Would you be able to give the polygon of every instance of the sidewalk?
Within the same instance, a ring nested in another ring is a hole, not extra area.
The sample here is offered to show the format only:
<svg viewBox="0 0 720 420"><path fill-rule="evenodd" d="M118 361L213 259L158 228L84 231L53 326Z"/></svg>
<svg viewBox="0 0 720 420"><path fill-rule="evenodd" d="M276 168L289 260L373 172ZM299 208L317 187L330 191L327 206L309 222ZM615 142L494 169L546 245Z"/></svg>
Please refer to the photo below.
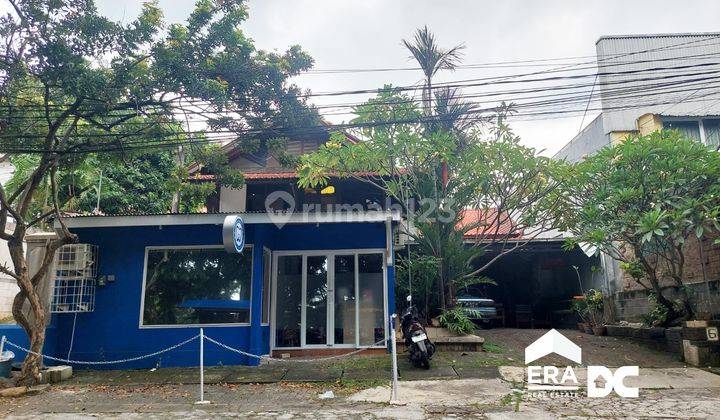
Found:
<svg viewBox="0 0 720 420"><path fill-rule="evenodd" d="M391 363L389 355L365 356L331 363L323 362L277 362L255 367L239 366L209 367L205 369L204 379L206 384L247 384L254 383L263 384L283 382L305 382L316 383L341 381L348 382L362 382L372 384L391 380ZM399 375L402 380L497 378L501 376L498 366L488 366L483 364L497 364L499 359L485 357L485 353L469 353L449 352L436 354L432 362L431 368L427 370L414 367L408 361L406 357L399 357L398 364ZM73 378L60 385L108 385L199 384L199 368L163 368L153 370L75 370Z"/></svg>

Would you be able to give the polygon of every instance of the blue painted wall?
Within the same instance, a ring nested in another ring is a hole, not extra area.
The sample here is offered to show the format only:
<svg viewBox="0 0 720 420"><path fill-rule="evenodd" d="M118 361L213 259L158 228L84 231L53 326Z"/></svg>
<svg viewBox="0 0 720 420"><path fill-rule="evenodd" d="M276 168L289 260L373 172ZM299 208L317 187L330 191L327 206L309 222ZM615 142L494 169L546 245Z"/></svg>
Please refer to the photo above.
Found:
<svg viewBox="0 0 720 420"><path fill-rule="evenodd" d="M139 328L145 250L147 246L208 245L222 245L221 225L188 225L184 226L165 226L97 228L75 229L81 242L99 245L99 275L115 275L116 281L97 288L95 310L91 313L71 314L57 314L53 322L54 332L46 345L46 354L66 358L72 340L71 360L116 360L144 355L170 346L193 336L199 332L198 327L167 327ZM262 251L264 247L274 250L385 248L385 223L335 223L321 224L287 225L281 229L269 224L246 225L246 243L253 246L253 278L250 326L205 327L205 334L236 348L255 354L267 354L269 350L269 327L261 325L262 286L263 276ZM186 346L149 359L118 365L111 365L107 368L145 368L158 366L194 366L198 364L198 340ZM205 343L205 365L254 364L255 360L218 348L212 343ZM394 271L388 266L388 314L394 311ZM73 322L75 322L75 332L72 338Z"/></svg>
<svg viewBox="0 0 720 420"><path fill-rule="evenodd" d="M28 348L30 344L26 332L18 325L10 325L4 324L0 326L0 337L5 336L6 339L17 345ZM44 344L43 353L50 355L56 355L57 331L53 321L46 329L46 339ZM11 350L15 355L14 363L23 361L25 357L25 353L16 349L11 346L6 344L4 350Z"/></svg>

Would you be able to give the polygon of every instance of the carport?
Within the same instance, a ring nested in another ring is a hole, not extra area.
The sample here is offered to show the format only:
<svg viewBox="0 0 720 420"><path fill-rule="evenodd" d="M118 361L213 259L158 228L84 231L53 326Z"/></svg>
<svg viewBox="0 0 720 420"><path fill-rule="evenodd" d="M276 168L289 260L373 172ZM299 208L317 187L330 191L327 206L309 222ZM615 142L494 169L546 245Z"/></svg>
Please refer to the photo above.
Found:
<svg viewBox="0 0 720 420"><path fill-rule="evenodd" d="M596 257L588 257L579 247L569 251L563 250L563 239L536 239L508 253L492 264L483 274L493 280L497 284L478 286L471 294L492 298L496 302L498 313L497 326L528 328L561 328L574 327L577 321L576 317L571 308L572 297L582 294L575 266L579 272L583 289L594 288L604 290L604 277L600 269L600 259ZM498 250L490 250L477 266L497 255Z"/></svg>

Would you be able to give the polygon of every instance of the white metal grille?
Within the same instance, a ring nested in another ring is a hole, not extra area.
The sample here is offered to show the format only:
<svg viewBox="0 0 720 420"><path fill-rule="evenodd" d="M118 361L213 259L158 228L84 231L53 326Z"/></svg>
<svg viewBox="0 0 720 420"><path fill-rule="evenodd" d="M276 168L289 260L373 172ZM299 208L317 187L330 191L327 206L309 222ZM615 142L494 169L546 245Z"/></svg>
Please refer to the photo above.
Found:
<svg viewBox="0 0 720 420"><path fill-rule="evenodd" d="M96 245L86 244L69 244L61 247L56 251L55 260L54 283L54 289L51 312L61 313L76 312L93 312L95 303L95 293L97 273L97 257L98 249Z"/></svg>

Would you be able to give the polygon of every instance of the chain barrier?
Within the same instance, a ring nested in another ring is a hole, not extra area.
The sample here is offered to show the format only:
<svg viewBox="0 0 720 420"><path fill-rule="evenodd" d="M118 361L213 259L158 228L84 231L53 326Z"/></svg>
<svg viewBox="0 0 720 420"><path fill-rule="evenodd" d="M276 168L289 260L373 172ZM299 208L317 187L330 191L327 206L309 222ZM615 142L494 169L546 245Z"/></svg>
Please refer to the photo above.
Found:
<svg viewBox="0 0 720 420"><path fill-rule="evenodd" d="M108 361L85 361L66 359L54 357L38 353L16 344L6 339L5 344L24 352L42 357L48 360L70 364L93 365L104 365L117 364L137 361L153 357L173 350L183 346L199 338L199 334L184 341L164 349L149 354L131 358ZM242 355L260 360L271 362L313 363L344 358L355 355L384 343L387 339L383 339L369 346L348 353L320 358L306 359L286 359L254 354L240 350L213 339L207 335L203 335L206 340L226 350Z"/></svg>
<svg viewBox="0 0 720 420"><path fill-rule="evenodd" d="M200 334L198 334L184 341L164 349L145 355L125 359L110 361L82 361L58 358L41 354L18 345L6 339L5 344L22 351L44 358L48 360L70 364L89 365L104 365L117 364L137 361L153 357L173 350L183 346L199 338Z"/></svg>
<svg viewBox="0 0 720 420"><path fill-rule="evenodd" d="M186 340L161 350L145 355L130 358L108 361L86 361L58 358L38 353L16 344L6 339L5 344L21 351L41 357L48 360L70 364L89 365L103 365L118 364L137 361L153 357L173 350L183 346L199 338L200 333ZM230 346L216 340L204 334L204 339L226 350L245 356L270 362L314 363L324 361L340 359L352 356L380 345L389 339L383 339L378 341L370 346L361 348L351 352L347 353L319 358L305 359L294 359L278 358L261 355L256 355Z"/></svg>
<svg viewBox="0 0 720 420"><path fill-rule="evenodd" d="M269 356L257 355L232 347L205 335L201 328L200 333L188 339L166 348L149 354L135 357L111 361L84 361L58 358L41 354L16 344L12 342L3 335L0 347L6 345L24 352L28 354L32 354L48 360L69 364L98 366L125 363L147 359L173 350L183 346L199 338L200 340L200 400L195 404L206 404L207 402L204 398L204 339L228 351L233 352L248 357L269 362L310 363L314 363L345 358L355 355L384 343L389 340L394 340L394 329L392 332L391 337L380 340L368 347L361 348L351 352L343 354L319 358L309 359L294 359L274 358ZM393 341L392 355L393 359L393 390L391 403L397 403L397 381L396 358L395 346Z"/></svg>
<svg viewBox="0 0 720 420"><path fill-rule="evenodd" d="M210 342L226 350L240 354L249 357L270 362L281 362L304 363L315 363L330 360L335 360L355 355L381 344L389 339L383 339L375 343L368 347L362 348L349 353L348 353L320 358L306 359L292 359L274 358L269 356L257 355L237 349L215 340L205 334L205 339Z"/></svg>

